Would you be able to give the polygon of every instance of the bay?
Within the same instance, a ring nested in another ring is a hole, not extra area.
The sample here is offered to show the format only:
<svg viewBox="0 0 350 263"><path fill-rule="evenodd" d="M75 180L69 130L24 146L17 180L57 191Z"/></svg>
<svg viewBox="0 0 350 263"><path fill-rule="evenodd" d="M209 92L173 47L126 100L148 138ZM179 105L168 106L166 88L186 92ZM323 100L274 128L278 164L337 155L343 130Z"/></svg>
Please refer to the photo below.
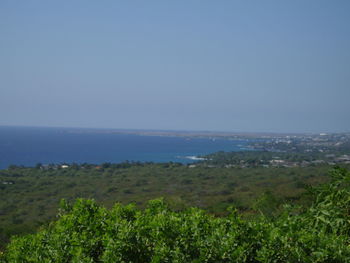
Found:
<svg viewBox="0 0 350 263"><path fill-rule="evenodd" d="M245 140L235 140L204 138L198 138L159 136L145 136L130 134L117 134L103 130L80 129L64 128L39 128L17 127L6 127L2 126L0 129L0 169L4 169L11 165L35 166L37 163L48 164L52 163L56 164L67 163L89 163L98 164L106 162L117 163L125 161L156 162L173 162L190 163L195 161L195 157L219 151L234 151L245 150L249 141Z"/></svg>

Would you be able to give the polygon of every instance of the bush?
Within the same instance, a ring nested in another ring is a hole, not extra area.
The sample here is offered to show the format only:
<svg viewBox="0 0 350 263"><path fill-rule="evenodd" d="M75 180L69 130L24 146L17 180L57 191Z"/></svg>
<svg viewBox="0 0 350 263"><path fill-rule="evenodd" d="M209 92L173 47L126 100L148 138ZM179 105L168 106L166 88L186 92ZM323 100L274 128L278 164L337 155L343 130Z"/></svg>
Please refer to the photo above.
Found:
<svg viewBox="0 0 350 263"><path fill-rule="evenodd" d="M147 208L141 212L132 205L124 206L118 203L110 210L97 205L93 200L78 199L73 206L64 201L61 202L60 218L36 234L13 238L5 253L0 255L2 262L141 262L289 262L350 262L350 220L349 209L350 205L349 172L338 168L333 173L333 179L330 183L314 189L315 201L311 208L302 212L297 207L285 206L282 214L276 217L267 217L263 215L254 221L245 221L240 218L235 209L230 209L230 214L226 217L216 218L197 208L190 208L181 212L175 212L169 209L162 199L150 201ZM265 193L264 203L268 199Z"/></svg>

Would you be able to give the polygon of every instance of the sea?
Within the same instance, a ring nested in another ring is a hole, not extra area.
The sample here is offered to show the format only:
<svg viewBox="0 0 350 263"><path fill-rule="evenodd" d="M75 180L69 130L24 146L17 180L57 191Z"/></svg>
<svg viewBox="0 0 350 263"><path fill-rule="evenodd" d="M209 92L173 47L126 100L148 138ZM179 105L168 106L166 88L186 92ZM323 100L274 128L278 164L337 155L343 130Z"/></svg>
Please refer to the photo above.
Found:
<svg viewBox="0 0 350 263"><path fill-rule="evenodd" d="M239 151L248 149L249 140L233 140L213 138L193 138L172 136L148 136L132 134L125 134L115 133L105 130L61 128L13 127L0 126L0 169L5 169L10 165L14 165L31 167L39 163L43 164L84 163L100 164L105 162L116 163L120 163L125 161L146 162L177 162L186 164L199 161L201 156L219 151Z"/></svg>

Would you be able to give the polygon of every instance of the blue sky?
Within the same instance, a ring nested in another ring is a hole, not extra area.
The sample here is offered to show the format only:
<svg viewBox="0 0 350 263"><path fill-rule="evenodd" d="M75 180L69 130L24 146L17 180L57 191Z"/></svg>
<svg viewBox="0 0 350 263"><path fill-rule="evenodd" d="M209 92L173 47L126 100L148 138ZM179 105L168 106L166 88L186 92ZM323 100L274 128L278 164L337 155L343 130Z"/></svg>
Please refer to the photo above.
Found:
<svg viewBox="0 0 350 263"><path fill-rule="evenodd" d="M297 1L90 1L10 1L2 0L0 6L0 125L48 126L149 129L284 132L333 132L350 131L350 1L325 1L321 0Z"/></svg>

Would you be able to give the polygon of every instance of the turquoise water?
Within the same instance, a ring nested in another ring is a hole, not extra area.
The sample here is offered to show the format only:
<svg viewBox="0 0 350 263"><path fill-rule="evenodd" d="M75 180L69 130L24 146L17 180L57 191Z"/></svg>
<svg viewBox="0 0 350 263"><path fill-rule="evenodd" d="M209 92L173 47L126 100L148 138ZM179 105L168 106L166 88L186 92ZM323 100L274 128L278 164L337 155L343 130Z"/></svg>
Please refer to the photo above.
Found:
<svg viewBox="0 0 350 263"><path fill-rule="evenodd" d="M218 151L233 151L244 150L248 142L245 140L233 140L201 138L190 139L181 137L147 136L108 133L101 130L91 130L60 128L34 128L12 127L0 127L0 169L7 168L10 164L29 166L33 166L38 163L46 164L53 163L57 164L62 163L92 163L97 164L105 162L119 163L125 161L158 162L176 162L187 163L194 162L190 158L194 156L204 155Z"/></svg>

